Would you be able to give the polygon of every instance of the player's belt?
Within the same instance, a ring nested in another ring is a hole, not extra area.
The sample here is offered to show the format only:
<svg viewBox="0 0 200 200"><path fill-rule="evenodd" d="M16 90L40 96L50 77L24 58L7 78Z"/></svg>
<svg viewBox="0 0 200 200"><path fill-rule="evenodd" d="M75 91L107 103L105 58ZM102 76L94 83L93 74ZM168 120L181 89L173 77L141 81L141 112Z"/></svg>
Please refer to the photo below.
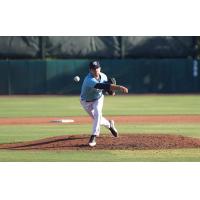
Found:
<svg viewBox="0 0 200 200"><path fill-rule="evenodd" d="M86 100L86 102L93 102L101 98L102 96L102 94L99 98L91 100Z"/></svg>

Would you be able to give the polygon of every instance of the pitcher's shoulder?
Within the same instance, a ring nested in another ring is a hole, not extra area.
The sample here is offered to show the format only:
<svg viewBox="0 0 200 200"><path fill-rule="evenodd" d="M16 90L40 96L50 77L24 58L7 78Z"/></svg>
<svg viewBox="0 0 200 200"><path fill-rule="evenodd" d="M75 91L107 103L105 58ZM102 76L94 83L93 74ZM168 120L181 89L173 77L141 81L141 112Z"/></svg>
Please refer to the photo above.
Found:
<svg viewBox="0 0 200 200"><path fill-rule="evenodd" d="M107 81L107 75L105 73L101 72L100 75L101 75L101 79L104 79L102 80Z"/></svg>

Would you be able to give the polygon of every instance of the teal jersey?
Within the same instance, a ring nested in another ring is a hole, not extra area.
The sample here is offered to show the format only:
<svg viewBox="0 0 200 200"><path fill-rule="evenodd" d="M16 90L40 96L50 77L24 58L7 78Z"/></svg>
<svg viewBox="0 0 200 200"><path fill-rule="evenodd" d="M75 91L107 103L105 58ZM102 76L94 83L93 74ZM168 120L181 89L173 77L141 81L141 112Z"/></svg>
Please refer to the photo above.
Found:
<svg viewBox="0 0 200 200"><path fill-rule="evenodd" d="M103 83L107 81L108 80L106 75L104 73L100 72L100 80L95 79L95 77L90 73L86 76L83 82L81 90L81 100L90 101L92 101L98 99L102 96L102 91L103 91L102 89L98 89L94 88L97 83Z"/></svg>

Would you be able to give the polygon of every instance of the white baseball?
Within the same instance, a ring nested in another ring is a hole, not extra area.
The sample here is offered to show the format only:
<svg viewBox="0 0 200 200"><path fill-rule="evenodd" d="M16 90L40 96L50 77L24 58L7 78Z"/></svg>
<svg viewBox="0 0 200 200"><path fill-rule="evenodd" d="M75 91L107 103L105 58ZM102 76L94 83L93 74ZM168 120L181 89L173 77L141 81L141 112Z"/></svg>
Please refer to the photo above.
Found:
<svg viewBox="0 0 200 200"><path fill-rule="evenodd" d="M80 81L80 77L79 76L75 76L74 79L75 82L79 82Z"/></svg>

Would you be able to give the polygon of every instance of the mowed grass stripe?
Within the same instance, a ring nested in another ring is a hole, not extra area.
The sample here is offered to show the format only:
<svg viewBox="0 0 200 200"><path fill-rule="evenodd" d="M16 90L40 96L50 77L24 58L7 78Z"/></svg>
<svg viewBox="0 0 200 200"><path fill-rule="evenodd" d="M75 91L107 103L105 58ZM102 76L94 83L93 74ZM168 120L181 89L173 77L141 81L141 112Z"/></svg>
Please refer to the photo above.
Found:
<svg viewBox="0 0 200 200"><path fill-rule="evenodd" d="M168 96L150 95L128 96L125 95L121 96L115 96L117 97L106 96L104 106L103 113L106 115L170 115L170 114L174 115L178 114L179 115L189 114L192 115L196 114L200 115L200 96L196 95L174 95ZM76 116L86 116L86 114L81 107L79 100L79 96L17 96L5 97L0 97L0 117L53 117Z"/></svg>
<svg viewBox="0 0 200 200"><path fill-rule="evenodd" d="M137 150L129 151L125 150L121 151L82 151L28 151L10 151L0 150L0 161L3 162L11 162L9 161L16 162L200 162L200 149L170 149L168 150Z"/></svg>

